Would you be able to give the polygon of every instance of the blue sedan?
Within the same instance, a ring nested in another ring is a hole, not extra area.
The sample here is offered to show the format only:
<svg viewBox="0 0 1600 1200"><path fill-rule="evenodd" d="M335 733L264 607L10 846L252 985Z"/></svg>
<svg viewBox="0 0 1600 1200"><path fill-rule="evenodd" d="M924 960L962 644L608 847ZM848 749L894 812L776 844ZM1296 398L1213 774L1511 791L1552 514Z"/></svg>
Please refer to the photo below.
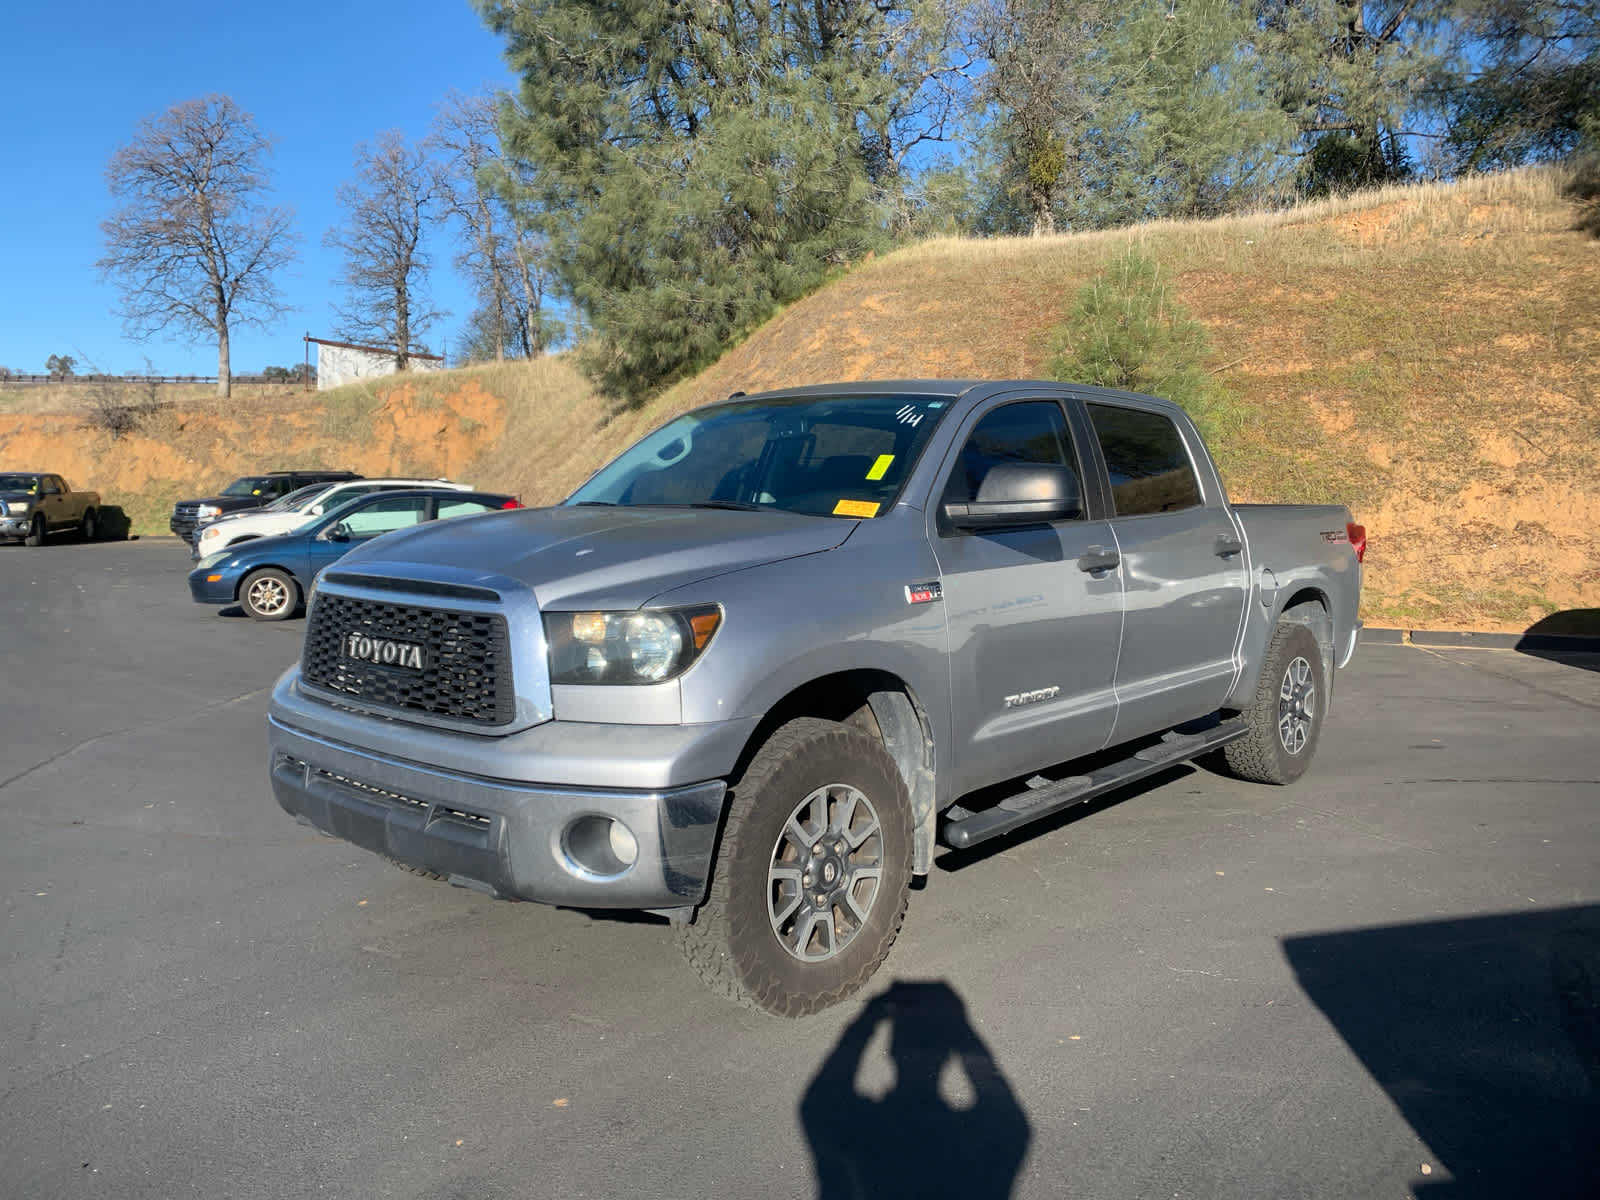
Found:
<svg viewBox="0 0 1600 1200"><path fill-rule="evenodd" d="M192 597L197 603L217 605L239 604L254 620L282 620L296 612L317 572L371 538L427 521L520 507L518 500L510 495L438 489L371 492L310 521L287 534L242 542L205 559L188 576Z"/></svg>

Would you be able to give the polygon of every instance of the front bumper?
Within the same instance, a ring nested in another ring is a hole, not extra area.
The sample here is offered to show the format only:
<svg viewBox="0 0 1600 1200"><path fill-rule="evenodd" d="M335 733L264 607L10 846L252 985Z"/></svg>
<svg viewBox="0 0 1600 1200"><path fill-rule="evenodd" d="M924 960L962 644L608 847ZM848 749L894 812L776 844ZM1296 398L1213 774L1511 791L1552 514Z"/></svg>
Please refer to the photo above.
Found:
<svg viewBox="0 0 1600 1200"><path fill-rule="evenodd" d="M30 521L29 517L0 516L0 538L11 539L21 539L28 533Z"/></svg>
<svg viewBox="0 0 1600 1200"><path fill-rule="evenodd" d="M199 604L226 605L234 603L238 581L236 573L230 572L207 571L197 568L189 573L188 582L193 600ZM208 582L207 575L220 575L219 580L212 582Z"/></svg>
<svg viewBox="0 0 1600 1200"><path fill-rule="evenodd" d="M270 775L275 796L285 811L320 830L397 861L443 874L455 883L476 887L498 897L590 908L668 909L698 904L705 896L726 787L721 779L673 788L608 790L544 785L481 777L373 754L290 727L274 716L270 721ZM637 843L637 859L625 866L602 850L606 821L621 822Z"/></svg>

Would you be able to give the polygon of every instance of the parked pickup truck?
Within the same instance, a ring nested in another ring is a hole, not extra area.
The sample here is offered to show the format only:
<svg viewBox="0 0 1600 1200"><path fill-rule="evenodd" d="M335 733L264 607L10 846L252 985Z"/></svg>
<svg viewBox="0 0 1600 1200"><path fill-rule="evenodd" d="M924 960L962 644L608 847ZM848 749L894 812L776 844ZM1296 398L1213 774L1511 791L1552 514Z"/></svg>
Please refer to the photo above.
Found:
<svg viewBox="0 0 1600 1200"><path fill-rule="evenodd" d="M1208 755L1246 779L1287 784L1307 770L1325 717L1335 672L1355 651L1364 532L1341 506L1232 506L1196 429L1177 405L1145 396L1056 383L919 381L811 387L736 398L687 413L638 442L558 505L397 532L353 551L318 577L299 663L277 681L270 707L270 783L289 814L415 870L503 897L591 908L636 908L668 915L690 963L711 987L744 1004L788 1016L815 1012L857 991L883 961L902 923L913 876L928 874L938 846L968 848L1182 761Z"/></svg>
<svg viewBox="0 0 1600 1200"><path fill-rule="evenodd" d="M277 471L239 477L215 496L176 501L168 525L173 534L192 544L200 526L230 512L263 507L275 500L309 485L362 478L358 474L345 470L306 469Z"/></svg>
<svg viewBox="0 0 1600 1200"><path fill-rule="evenodd" d="M0 476L0 540L20 540L29 546L41 546L50 532L75 531L85 539L92 539L96 534L101 498L97 491L75 491L60 475L41 472L2 472Z"/></svg>

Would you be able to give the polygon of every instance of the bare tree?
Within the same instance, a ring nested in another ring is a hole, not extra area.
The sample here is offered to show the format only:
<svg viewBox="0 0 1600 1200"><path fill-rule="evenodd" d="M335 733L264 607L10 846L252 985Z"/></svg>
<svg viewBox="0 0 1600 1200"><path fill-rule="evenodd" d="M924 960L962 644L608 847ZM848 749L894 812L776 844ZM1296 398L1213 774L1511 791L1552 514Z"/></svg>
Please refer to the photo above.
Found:
<svg viewBox="0 0 1600 1200"><path fill-rule="evenodd" d="M406 370L412 352L426 352L418 338L443 315L429 308L426 287L431 262L422 244L428 230L440 217L442 193L438 170L421 147L410 146L398 130L382 132L374 145L363 143L357 150L355 179L339 187L338 198L348 215L345 226L328 230L324 244L344 252L344 270L336 281L347 290L346 304L336 309L342 321L341 336L395 345L397 369Z"/></svg>
<svg viewBox="0 0 1600 1200"><path fill-rule="evenodd" d="M994 112L1013 186L1023 194L1033 236L1055 233L1055 203L1068 167L1072 145L1089 105L1083 86L1083 55L1100 16L1100 0L981 0L972 10L976 55L992 64L980 87L977 100Z"/></svg>
<svg viewBox="0 0 1600 1200"><path fill-rule="evenodd" d="M498 362L506 356L505 331L513 326L510 281L506 274L505 233L502 227L509 224L487 182L486 169L498 161L497 104L491 96L470 96L451 91L440 108L429 140L441 153L441 197L446 211L459 225L466 247L456 261L473 283L486 319L482 323Z"/></svg>
<svg viewBox="0 0 1600 1200"><path fill-rule="evenodd" d="M546 239L518 216L506 197L513 190L507 186L516 167L507 162L500 149L498 125L500 100L493 96L468 96L453 91L441 107L429 140L441 155L441 185L446 210L458 225L465 247L456 262L475 287L479 308L469 320L469 338L475 353L501 361L508 353L531 357L546 351L551 335L562 327L544 312L545 298L553 280Z"/></svg>
<svg viewBox="0 0 1600 1200"><path fill-rule="evenodd" d="M286 310L271 276L296 257L291 209L261 202L271 188L266 163L271 143L231 98L215 94L182 103L140 123L134 140L113 155L105 171L112 195L125 202L101 225L107 251L97 264L103 277L120 288L125 330L139 340L169 329L192 340L215 338L218 350L218 396L231 393L230 333L241 325L268 326Z"/></svg>

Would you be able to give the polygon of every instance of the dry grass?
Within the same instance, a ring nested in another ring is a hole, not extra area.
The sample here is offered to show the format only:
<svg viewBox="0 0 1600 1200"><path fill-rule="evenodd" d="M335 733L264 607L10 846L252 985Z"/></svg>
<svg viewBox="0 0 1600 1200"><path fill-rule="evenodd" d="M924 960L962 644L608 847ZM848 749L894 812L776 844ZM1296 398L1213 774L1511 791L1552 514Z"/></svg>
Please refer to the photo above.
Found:
<svg viewBox="0 0 1600 1200"><path fill-rule="evenodd" d="M86 411L106 393L132 404L149 396L152 385L136 380L77 380L25 384L0 382L0 414L72 413ZM303 403L307 395L298 384L252 384L235 386L233 397L226 401L216 401L214 384L162 384L153 384L156 399L163 404L177 406L202 405L209 401L225 404L255 404L263 402Z"/></svg>

